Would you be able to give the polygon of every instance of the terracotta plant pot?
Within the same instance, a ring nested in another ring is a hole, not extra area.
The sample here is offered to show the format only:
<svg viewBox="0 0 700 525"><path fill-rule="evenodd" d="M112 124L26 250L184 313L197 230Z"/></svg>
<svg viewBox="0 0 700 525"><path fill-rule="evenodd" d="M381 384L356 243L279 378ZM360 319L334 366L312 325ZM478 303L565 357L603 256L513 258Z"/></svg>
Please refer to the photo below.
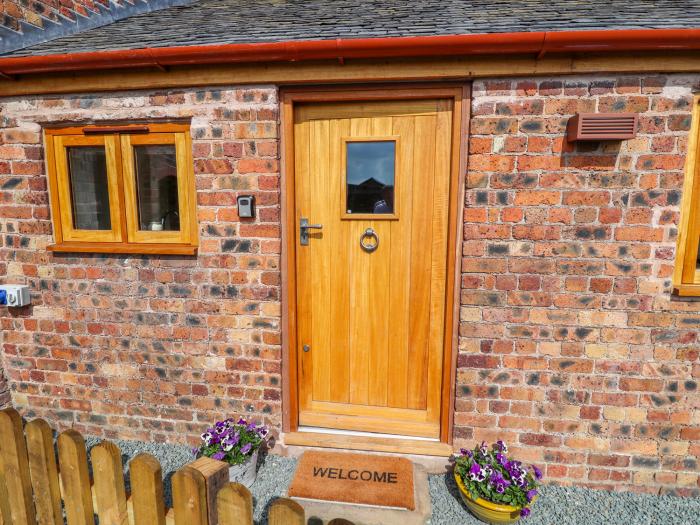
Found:
<svg viewBox="0 0 700 525"><path fill-rule="evenodd" d="M463 501L470 511L475 517L483 522L495 525L505 525L517 522L520 518L520 509L512 506L494 503L487 501L482 498L473 499L473 498L457 473L455 472L454 477L460 492Z"/></svg>
<svg viewBox="0 0 700 525"><path fill-rule="evenodd" d="M229 471L229 481L240 483L249 488L255 481L257 476L258 450L256 450L245 462L237 465L230 466Z"/></svg>

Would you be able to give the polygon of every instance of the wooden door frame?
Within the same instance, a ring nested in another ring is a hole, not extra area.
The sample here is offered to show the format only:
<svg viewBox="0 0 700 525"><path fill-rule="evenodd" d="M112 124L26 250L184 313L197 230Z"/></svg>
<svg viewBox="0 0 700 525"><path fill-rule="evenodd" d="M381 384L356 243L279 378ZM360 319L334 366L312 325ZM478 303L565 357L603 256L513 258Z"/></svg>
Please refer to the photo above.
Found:
<svg viewBox="0 0 700 525"><path fill-rule="evenodd" d="M282 400L283 432L288 433L297 431L299 410L298 393L297 317L296 248L296 215L294 140L294 106L299 103L352 102L440 98L453 100L452 150L449 201L446 299L440 426L440 443L452 444L459 319L461 258L465 184L467 161L466 145L469 131L471 87L470 83L433 83L429 84L410 84L296 87L280 90L281 198L281 273L282 293L281 297L282 319Z"/></svg>

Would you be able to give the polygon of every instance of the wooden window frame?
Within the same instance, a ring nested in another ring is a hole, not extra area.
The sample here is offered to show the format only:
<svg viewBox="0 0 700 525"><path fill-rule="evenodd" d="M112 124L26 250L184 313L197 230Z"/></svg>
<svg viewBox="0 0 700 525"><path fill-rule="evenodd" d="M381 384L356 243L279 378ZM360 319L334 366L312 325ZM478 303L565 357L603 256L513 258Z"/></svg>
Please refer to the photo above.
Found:
<svg viewBox="0 0 700 525"><path fill-rule="evenodd" d="M70 242L106 242L111 243L123 241L120 225L119 208L119 169L120 160L117 154L116 137L106 135L92 136L61 135L53 138L54 146L61 154L57 155L55 166L57 182L57 194L60 210L56 215L61 224L61 233L64 240ZM83 230L75 229L73 225L73 208L67 149L78 146L105 146L108 194L110 209L111 230Z"/></svg>
<svg viewBox="0 0 700 525"><path fill-rule="evenodd" d="M193 255L197 253L198 243L198 229L196 213L196 193L189 124L163 123L143 125L95 126L52 128L44 129L47 169L55 242L47 248L55 252L157 254ZM136 186L136 172L133 160L133 146L149 144L158 145L172 144L176 148L178 197L180 225L180 231L143 231L138 228L138 208ZM73 228L72 206L68 171L67 146L104 145L106 152L111 224L113 230L77 230Z"/></svg>
<svg viewBox="0 0 700 525"><path fill-rule="evenodd" d="M674 293L679 296L690 297L700 297L700 271L697 267L698 252L700 241L700 95L696 95L693 101L691 130L688 139L688 148L686 161L680 220L678 231L676 260L673 281Z"/></svg>

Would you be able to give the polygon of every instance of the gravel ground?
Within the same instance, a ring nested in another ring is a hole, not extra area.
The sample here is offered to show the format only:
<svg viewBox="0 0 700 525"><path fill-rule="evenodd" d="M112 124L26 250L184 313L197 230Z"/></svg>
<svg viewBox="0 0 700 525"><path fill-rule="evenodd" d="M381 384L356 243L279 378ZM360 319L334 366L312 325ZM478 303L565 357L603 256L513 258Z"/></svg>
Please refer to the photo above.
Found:
<svg viewBox="0 0 700 525"><path fill-rule="evenodd" d="M700 498L681 498L670 496L657 496L619 492L614 493L573 487L544 486L528 520L522 520L529 525L700 525ZM261 456L258 477L251 490L255 507L254 514L256 525L265 525L268 506L275 498L281 496L291 481L296 463L295 459L272 455ZM433 511L429 525L476 525L482 523L471 516L459 498L456 485L450 475L431 475L429 480ZM164 489L167 506L171 506L171 491L170 478L175 471L193 459L191 451L187 446L114 440L121 450L125 473L127 472L127 462L141 452L146 452L156 457L160 462L165 480ZM100 439L88 437L86 441L88 449L99 443Z"/></svg>
<svg viewBox="0 0 700 525"><path fill-rule="evenodd" d="M124 468L126 488L129 492L128 462L140 453L148 453L157 458L161 466L164 480L164 495L167 507L171 507L171 477L177 470L194 459L190 448L186 446L159 443L119 440L110 440L119 447L122 457L122 463ZM100 438L90 437L86 437L85 440L89 458L91 448L102 441Z"/></svg>
<svg viewBox="0 0 700 525"><path fill-rule="evenodd" d="M544 486L538 499L532 508L532 514L521 522L528 525L700 525L700 498L682 498L670 496L657 496L624 492L611 492L573 487ZM458 489L451 475L430 475L430 489L433 506L433 514L429 525L476 525L481 523L470 514L460 499Z"/></svg>

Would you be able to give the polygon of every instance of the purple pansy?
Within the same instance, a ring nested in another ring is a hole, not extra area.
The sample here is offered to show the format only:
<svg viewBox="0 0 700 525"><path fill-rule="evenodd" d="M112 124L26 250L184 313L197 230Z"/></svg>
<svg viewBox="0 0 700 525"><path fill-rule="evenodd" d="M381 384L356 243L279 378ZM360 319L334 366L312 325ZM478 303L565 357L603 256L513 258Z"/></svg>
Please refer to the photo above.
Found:
<svg viewBox="0 0 700 525"><path fill-rule="evenodd" d="M538 491L534 489L532 489L527 491L526 496L528 502L531 502L538 493Z"/></svg>
<svg viewBox="0 0 700 525"><path fill-rule="evenodd" d="M542 479L542 472L537 466L533 465L532 464L532 468L536 478L538 480Z"/></svg>
<svg viewBox="0 0 700 525"><path fill-rule="evenodd" d="M525 479L526 472L521 466L521 462L517 461L511 461L505 463L504 467L512 479L515 480L522 478Z"/></svg>
<svg viewBox="0 0 700 525"><path fill-rule="evenodd" d="M238 434L234 434L222 441L222 447L224 451L229 452L233 449L235 445L239 442L240 438Z"/></svg>
<svg viewBox="0 0 700 525"><path fill-rule="evenodd" d="M192 450L195 457L204 456L229 462L232 466L243 462L264 443L269 431L267 427L253 422L248 422L245 418L241 417L237 420L230 418L217 422L201 434L202 445Z"/></svg>
<svg viewBox="0 0 700 525"><path fill-rule="evenodd" d="M527 507L523 507L520 513L521 517L525 518L525 517L529 516L530 512L531 512L529 508Z"/></svg>
<svg viewBox="0 0 700 525"><path fill-rule="evenodd" d="M479 482L485 480L488 475L486 471L479 466L478 463L474 462L469 472L471 480Z"/></svg>
<svg viewBox="0 0 700 525"><path fill-rule="evenodd" d="M494 470L490 475L489 479L491 484L495 487L496 491L500 494L503 494L508 486L510 486L511 483L504 478L500 472L501 471Z"/></svg>

